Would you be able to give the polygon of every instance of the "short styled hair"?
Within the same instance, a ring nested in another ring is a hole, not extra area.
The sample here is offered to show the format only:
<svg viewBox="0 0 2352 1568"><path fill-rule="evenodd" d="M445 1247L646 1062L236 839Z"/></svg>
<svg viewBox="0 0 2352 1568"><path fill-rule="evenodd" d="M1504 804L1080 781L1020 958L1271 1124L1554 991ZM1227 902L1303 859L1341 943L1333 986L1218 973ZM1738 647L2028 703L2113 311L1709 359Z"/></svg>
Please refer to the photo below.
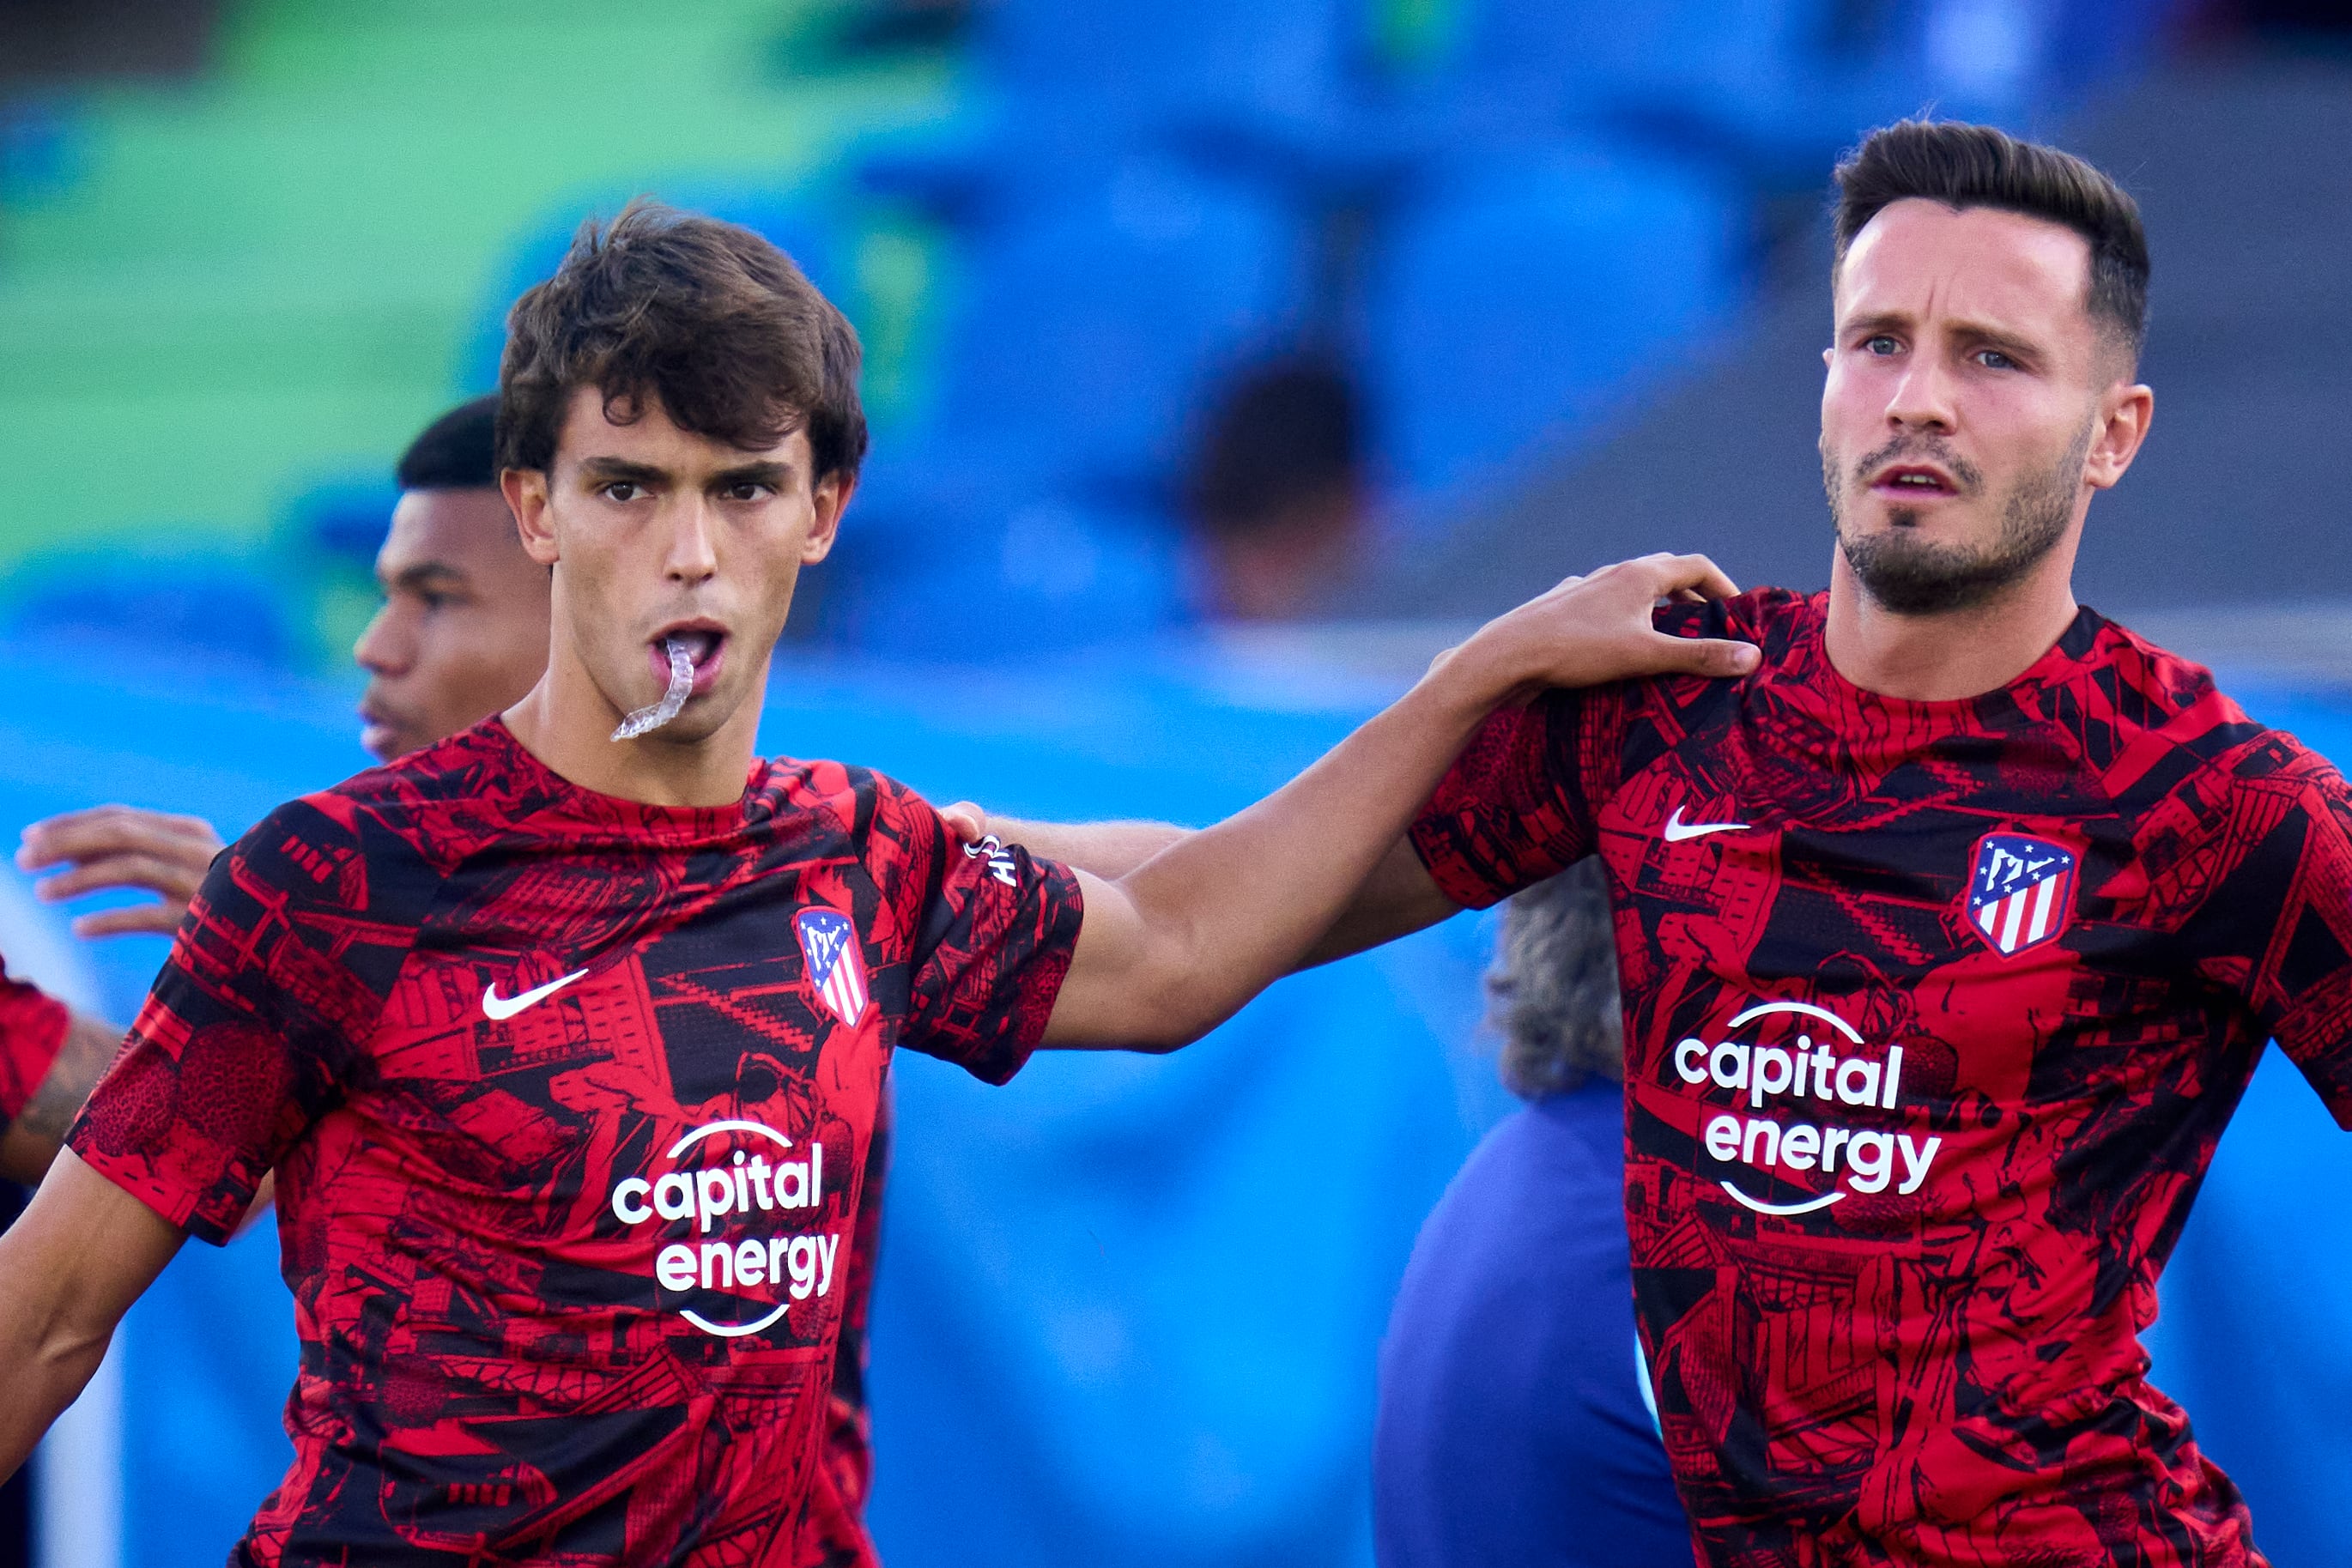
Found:
<svg viewBox="0 0 2352 1568"><path fill-rule="evenodd" d="M835 474L854 479L866 450L866 428L858 396L859 342L849 322L779 248L749 229L639 199L607 225L583 222L555 275L523 294L511 309L500 374L498 460L502 468L546 469L551 465L568 405L577 389L594 387L615 422L634 421L649 395L680 428L740 449L760 451L804 428L812 449L814 481Z"/></svg>
<svg viewBox="0 0 2352 1568"><path fill-rule="evenodd" d="M1599 858L1590 857L1515 895L1506 906L1495 959L1486 977L1492 1021L1504 1037L1500 1072L1507 1088L1530 1101L1574 1089L1592 1076L1621 1082L1623 1075L1623 1030L1611 903Z"/></svg>
<svg viewBox="0 0 2352 1568"><path fill-rule="evenodd" d="M394 473L398 487L404 491L496 488L499 481L495 433L499 397L488 393L444 413L415 437L400 459Z"/></svg>
<svg viewBox="0 0 2352 1568"><path fill-rule="evenodd" d="M1853 240L1877 213L1896 201L1922 197L1958 210L1984 207L2013 212L2068 227L2086 240L2090 254L2086 308L2095 323L2126 345L2136 362L2145 339L2150 267L2147 239L2136 201L2109 176L2081 158L2049 146L2021 141L1990 126L1912 119L1875 131L1834 171L1839 194L1834 214L1835 257L1841 267Z"/></svg>

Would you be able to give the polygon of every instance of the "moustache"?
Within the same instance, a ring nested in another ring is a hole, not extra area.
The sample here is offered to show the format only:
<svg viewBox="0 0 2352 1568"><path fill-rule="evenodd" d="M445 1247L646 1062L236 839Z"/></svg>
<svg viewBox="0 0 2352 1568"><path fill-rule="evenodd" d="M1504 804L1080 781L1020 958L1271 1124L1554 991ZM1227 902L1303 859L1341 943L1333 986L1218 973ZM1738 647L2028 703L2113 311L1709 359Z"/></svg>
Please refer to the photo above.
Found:
<svg viewBox="0 0 2352 1568"><path fill-rule="evenodd" d="M1899 462L1932 463L1949 473L1958 487L1964 492L1975 491L1982 485L1981 472L1967 460L1949 451L1941 440L1931 436L1901 435L1865 455L1854 467L1853 477L1857 485L1866 486L1874 475Z"/></svg>

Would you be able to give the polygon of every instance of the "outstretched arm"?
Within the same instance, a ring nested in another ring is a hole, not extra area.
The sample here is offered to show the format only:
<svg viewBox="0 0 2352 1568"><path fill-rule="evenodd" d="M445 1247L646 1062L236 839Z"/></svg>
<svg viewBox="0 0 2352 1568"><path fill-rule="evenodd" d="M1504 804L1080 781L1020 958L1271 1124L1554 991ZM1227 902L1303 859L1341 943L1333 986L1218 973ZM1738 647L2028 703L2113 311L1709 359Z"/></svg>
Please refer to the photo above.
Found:
<svg viewBox="0 0 2352 1568"><path fill-rule="evenodd" d="M142 1203L66 1153L61 1155L23 1216L0 1239L0 1479L13 1474L94 1372L121 1316L178 1250L185 1236Z"/></svg>
<svg viewBox="0 0 2352 1568"><path fill-rule="evenodd" d="M1489 625L1439 660L1413 689L1280 790L1219 825L1179 838L1115 880L1079 872L1087 910L1074 957L1045 1033L1045 1042L1171 1049L1197 1039L1307 956L1378 870L1379 914L1341 934L1371 941L1438 917L1413 883L1427 873L1397 862L1403 831L1476 727L1497 706L1552 685L1578 686L1654 673L1737 675L1755 667L1756 649L1743 643L1678 638L1655 631L1651 614L1657 600L1688 593L1727 597L1737 590L1705 557L1654 556L1572 580Z"/></svg>
<svg viewBox="0 0 2352 1568"><path fill-rule="evenodd" d="M960 801L940 812L967 844L991 839L1022 845L1034 855L1058 862L1108 882L1120 879L1194 831L1159 821L1118 821L1086 823L1050 823L989 814L974 802ZM1438 886L1406 838L1401 836L1380 860L1330 928L1307 951L1295 967L1309 968L1380 946L1443 921L1461 910Z"/></svg>

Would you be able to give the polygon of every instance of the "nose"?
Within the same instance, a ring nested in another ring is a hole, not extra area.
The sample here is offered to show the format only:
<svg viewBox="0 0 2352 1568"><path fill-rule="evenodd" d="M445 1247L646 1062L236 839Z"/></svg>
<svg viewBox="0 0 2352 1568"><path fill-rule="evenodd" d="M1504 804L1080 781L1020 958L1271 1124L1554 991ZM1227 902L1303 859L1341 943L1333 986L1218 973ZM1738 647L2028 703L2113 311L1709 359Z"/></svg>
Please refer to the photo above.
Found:
<svg viewBox="0 0 2352 1568"><path fill-rule="evenodd" d="M668 541L664 569L667 581L691 589L708 580L716 574L715 528L708 500L698 494L676 509Z"/></svg>
<svg viewBox="0 0 2352 1568"><path fill-rule="evenodd" d="M1926 352L1910 356L1892 392L1885 413L1890 427L1948 434L1956 429L1956 412L1952 402L1953 380L1938 356Z"/></svg>
<svg viewBox="0 0 2352 1568"><path fill-rule="evenodd" d="M415 660L415 638L404 625L396 604L387 601L373 616L353 646L354 660L373 676L391 677L404 674Z"/></svg>

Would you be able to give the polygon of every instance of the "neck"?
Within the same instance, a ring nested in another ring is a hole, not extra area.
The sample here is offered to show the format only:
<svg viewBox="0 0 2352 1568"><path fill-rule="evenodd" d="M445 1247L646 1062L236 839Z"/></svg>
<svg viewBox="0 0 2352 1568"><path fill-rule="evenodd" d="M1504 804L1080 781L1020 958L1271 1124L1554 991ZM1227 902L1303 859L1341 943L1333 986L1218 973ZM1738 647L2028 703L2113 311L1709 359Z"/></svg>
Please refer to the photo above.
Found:
<svg viewBox="0 0 2352 1568"><path fill-rule="evenodd" d="M2054 551L2033 573L1994 599L1964 610L1928 615L1896 615L1868 596L1840 551L1834 557L1824 643L1833 667L1851 684L1878 695L1916 701L1952 701L1973 697L2006 685L2046 653L2074 619L2078 609L2071 591L2071 548Z"/></svg>
<svg viewBox="0 0 2352 1568"><path fill-rule="evenodd" d="M635 739L614 742L609 736L624 717L575 661L558 653L539 684L502 716L519 742L546 767L577 787L600 794L660 807L701 808L730 806L741 799L751 766L761 705L756 691L720 728L691 740L660 729Z"/></svg>

